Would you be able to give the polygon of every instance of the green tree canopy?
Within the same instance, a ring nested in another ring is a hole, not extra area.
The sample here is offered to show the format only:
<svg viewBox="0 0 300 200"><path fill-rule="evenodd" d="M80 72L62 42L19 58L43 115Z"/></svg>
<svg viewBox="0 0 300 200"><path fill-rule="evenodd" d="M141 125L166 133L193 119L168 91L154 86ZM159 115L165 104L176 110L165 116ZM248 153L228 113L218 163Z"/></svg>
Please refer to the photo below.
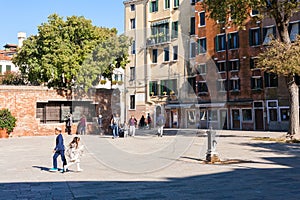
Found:
<svg viewBox="0 0 300 200"><path fill-rule="evenodd" d="M69 88L73 85L84 86L85 89L91 87L94 80L103 70L100 69L104 67L96 64L86 65L86 60L90 58L95 48L96 47L110 39L117 37L117 30L94 26L91 21L82 17L73 16L65 18L66 20L56 14L53 14L48 17L48 22L43 23L39 26L37 35L29 36L24 42L22 48L20 48L17 54L13 59L13 62L19 67L22 74L28 80L30 84L37 85L44 84L50 87L65 87ZM109 48L115 49L116 45Z"/></svg>

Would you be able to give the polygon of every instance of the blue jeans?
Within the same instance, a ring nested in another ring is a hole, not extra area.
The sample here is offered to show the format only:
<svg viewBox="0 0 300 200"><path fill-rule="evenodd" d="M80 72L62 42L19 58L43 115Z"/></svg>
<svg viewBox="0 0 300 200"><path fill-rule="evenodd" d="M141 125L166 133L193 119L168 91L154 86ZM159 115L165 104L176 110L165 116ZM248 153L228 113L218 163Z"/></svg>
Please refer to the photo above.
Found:
<svg viewBox="0 0 300 200"><path fill-rule="evenodd" d="M64 153L64 150L59 150L61 151L56 151L53 156L53 168L57 168L57 158L60 154L61 158L62 162L63 162L63 166L68 164L67 163Z"/></svg>
<svg viewBox="0 0 300 200"><path fill-rule="evenodd" d="M119 129L118 131L118 125L112 125L113 136L116 137L120 136L118 134Z"/></svg>

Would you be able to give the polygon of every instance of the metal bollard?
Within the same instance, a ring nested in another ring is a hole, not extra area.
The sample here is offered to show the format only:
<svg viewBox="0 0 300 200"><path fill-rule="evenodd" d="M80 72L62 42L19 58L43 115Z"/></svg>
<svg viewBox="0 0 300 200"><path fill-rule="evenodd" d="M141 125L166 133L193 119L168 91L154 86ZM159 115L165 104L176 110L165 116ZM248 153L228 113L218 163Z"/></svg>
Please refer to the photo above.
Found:
<svg viewBox="0 0 300 200"><path fill-rule="evenodd" d="M216 151L216 145L217 143L215 138L216 134L216 131L211 128L209 128L211 129L207 131L208 141L208 147L206 155L206 161L214 163L215 162L216 162L220 161L218 157L218 153Z"/></svg>

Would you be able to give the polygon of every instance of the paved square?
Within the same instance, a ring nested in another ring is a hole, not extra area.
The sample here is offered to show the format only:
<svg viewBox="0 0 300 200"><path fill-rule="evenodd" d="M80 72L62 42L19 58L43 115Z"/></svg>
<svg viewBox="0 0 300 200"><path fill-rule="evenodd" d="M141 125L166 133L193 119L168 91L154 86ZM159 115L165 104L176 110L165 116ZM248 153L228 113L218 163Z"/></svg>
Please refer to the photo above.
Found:
<svg viewBox="0 0 300 200"><path fill-rule="evenodd" d="M200 130L167 130L165 136L161 138L154 135L155 130L137 130L137 136L135 137L113 139L109 136L89 135L81 136L81 140L85 147L85 151L81 161L82 172L77 172L72 167L70 172L64 173L47 171L52 167L52 151L56 136L19 137L0 140L0 172L0 199L299 199L300 177L300 144L287 144L265 141L253 140L254 137L281 137L284 133L274 132L217 131L217 151L222 161L229 160L228 164L205 164L201 161L206 157L207 140L205 132L195 134ZM65 145L69 143L73 136L64 135ZM58 162L60 168L62 164L59 157Z"/></svg>

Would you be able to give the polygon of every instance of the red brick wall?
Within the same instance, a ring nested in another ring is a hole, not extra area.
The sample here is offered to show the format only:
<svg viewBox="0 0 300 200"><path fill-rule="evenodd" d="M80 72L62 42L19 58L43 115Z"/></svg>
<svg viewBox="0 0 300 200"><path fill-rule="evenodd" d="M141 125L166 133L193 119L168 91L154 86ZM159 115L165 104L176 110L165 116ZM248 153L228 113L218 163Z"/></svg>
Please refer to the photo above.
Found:
<svg viewBox="0 0 300 200"><path fill-rule="evenodd" d="M49 89L44 87L24 86L0 86L0 108L7 108L11 111L12 115L16 117L17 121L16 126L11 134L13 136L22 136L43 135L47 135L54 134L54 128L58 126L64 130L64 123L54 124L40 124L39 119L36 118L36 105L37 101L47 101L48 99L55 100L66 100L66 97L59 95L56 90Z"/></svg>
<svg viewBox="0 0 300 200"><path fill-rule="evenodd" d="M55 127L61 127L64 133L65 127L65 123L45 124L40 123L40 120L36 116L36 106L37 102L47 102L48 100L55 101L63 101L70 100L70 96L66 96L64 92L46 88L48 87L32 86L0 86L0 109L7 108L11 111L12 115L16 117L17 121L16 126L10 136L22 136L45 135L50 135L54 134ZM96 108L97 109L96 114L98 115L100 110L103 117L103 124L105 133L109 132L108 127L110 117L113 112L120 113L120 107L118 103L120 100L120 95L118 91L119 90L98 89L91 98L94 98L97 105ZM88 122L87 125L87 130L89 134L94 133L98 134L99 131L97 130L96 123ZM77 123L74 123L72 129L72 133L75 134L76 133ZM114 98L112 100L112 94Z"/></svg>

